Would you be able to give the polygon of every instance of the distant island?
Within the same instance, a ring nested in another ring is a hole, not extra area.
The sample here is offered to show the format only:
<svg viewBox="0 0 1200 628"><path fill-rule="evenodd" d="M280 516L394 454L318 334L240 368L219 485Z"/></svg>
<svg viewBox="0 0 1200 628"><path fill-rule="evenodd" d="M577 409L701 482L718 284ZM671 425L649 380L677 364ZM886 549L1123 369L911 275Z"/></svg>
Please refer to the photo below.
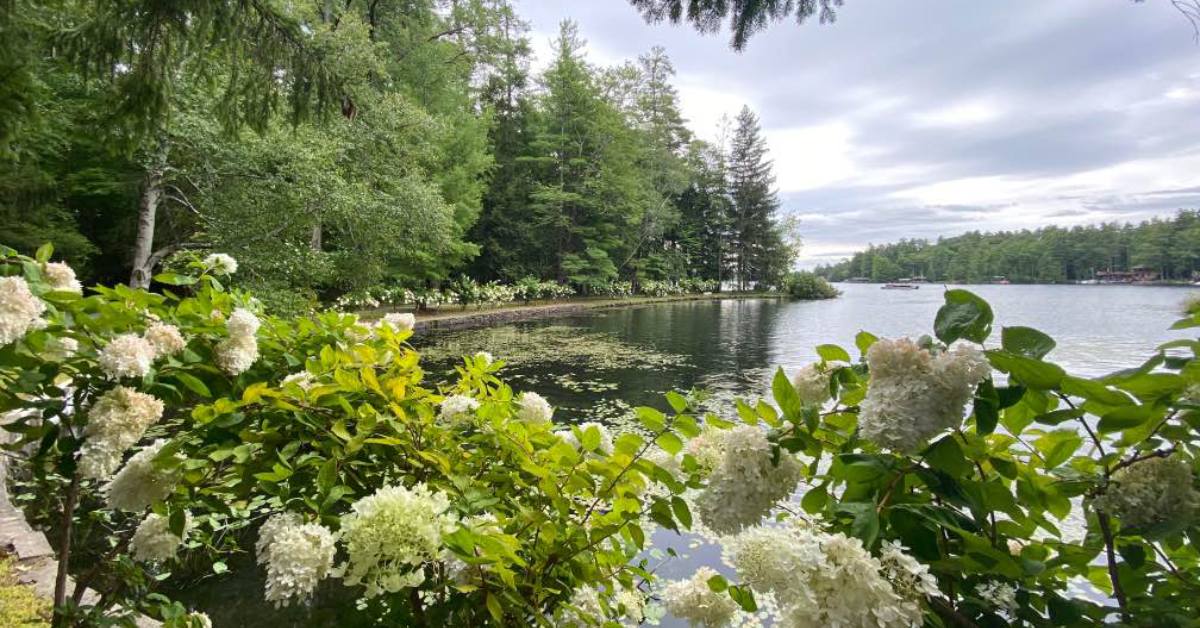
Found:
<svg viewBox="0 0 1200 628"><path fill-rule="evenodd" d="M1135 224L1117 222L1067 228L1051 226L1040 229L989 233L973 232L931 241L924 239L904 239L895 243L870 247L841 262L817 267L814 273L831 281L872 282L878 283L907 281L941 283L1191 283L1200 279L1200 210L1181 210L1171 219L1156 218Z"/></svg>

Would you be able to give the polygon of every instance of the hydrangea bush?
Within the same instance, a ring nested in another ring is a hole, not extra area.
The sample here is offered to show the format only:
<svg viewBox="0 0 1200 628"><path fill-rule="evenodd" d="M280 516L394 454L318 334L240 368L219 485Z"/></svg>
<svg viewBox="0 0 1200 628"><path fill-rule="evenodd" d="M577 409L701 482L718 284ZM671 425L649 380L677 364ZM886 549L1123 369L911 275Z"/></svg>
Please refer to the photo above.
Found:
<svg viewBox="0 0 1200 628"><path fill-rule="evenodd" d="M702 415L691 398L669 392L670 413L639 407L637 432L613 433L602 423L558 424L551 404L532 391L515 391L499 378L504 359L481 353L463 358L452 381L429 382L411 346L412 315L391 315L371 325L333 310L292 319L267 316L253 298L221 284L237 261L214 255L157 278L163 293L97 286L84 292L45 246L35 258L0 252L0 405L21 476L18 497L34 519L50 529L61 558L57 623L130 624L134 612L150 613L170 627L204 627L210 620L157 592L158 583L179 573L224 573L236 555L251 552L265 579L263 598L278 606L307 605L324 586L346 586L358 600L357 611L384 625L637 625L665 610L695 626L728 626L769 610L776 626L919 626L1089 625L1109 621L1148 626L1193 625L1200 586L1197 468L1200 387L1196 340L1169 342L1140 366L1099 378L1072 377L1049 359L1055 341L1031 328L1006 327L993 339L991 307L968 291L948 290L931 338L885 339L859 333L856 358L835 344L818 346L819 362L773 378L771 401L738 402L736 416ZM646 545L655 528L691 529L694 515L701 528L721 539L726 567L703 565L690 578L659 582ZM99 604L83 605L83 586L102 592ZM1200 327L1199 310L1189 312L1177 328Z"/></svg>
<svg viewBox="0 0 1200 628"><path fill-rule="evenodd" d="M934 337L881 339L863 331L857 336L858 361L836 344L817 347L821 361L798 370L790 380L781 369L772 383L775 404L738 402L738 414L748 425L767 424L771 431L756 445L741 426L714 439L698 438L714 472L696 501L701 521L713 531L730 534L723 544L736 579L705 572L712 591L725 591L747 611L757 608L756 595L773 598L778 626L921 626L1093 625L1104 622L1143 626L1192 626L1200 615L1200 493L1196 476L1200 451L1200 343L1190 339L1166 343L1141 365L1101 377L1073 377L1050 359L1056 342L1034 328L1005 326L995 339L991 306L967 290L949 290L934 322ZM727 625L731 616L710 603L700 604L695 580L666 588L666 599L696 626ZM797 500L770 504L781 524L756 523L773 499L798 482ZM1191 307L1175 329L1200 327L1200 308ZM729 425L712 416L705 427Z"/></svg>
<svg viewBox="0 0 1200 628"><path fill-rule="evenodd" d="M188 272L158 275L162 294L116 288L62 289L45 270L52 253L48 246L33 259L2 251L0 295L0 402L13 451L24 458L19 498L35 520L49 527L66 575L68 567L79 585L71 590L62 579L56 597L59 624L131 622L134 611L150 614L173 626L203 626L207 619L154 592L158 581L177 572L225 572L231 556L252 551L266 578L264 599L281 606L306 603L324 580L338 580L359 594L361 611L393 625L525 625L567 620L581 595L595 602L582 620L589 626L642 613L653 577L642 554L651 525L679 528L692 518L679 493L701 485L699 473L663 469L648 455L663 446L675 452L700 428L687 403L675 415L642 409L655 430L612 436L602 426L556 427L551 406L534 392L516 393L496 377L504 362L482 353L464 359L454 382L429 383L408 340L412 316L395 314L369 326L338 311L289 320L266 316L250 296L223 288L222 280L237 264L222 256L193 262ZM98 605L82 605L84 586L104 593Z"/></svg>

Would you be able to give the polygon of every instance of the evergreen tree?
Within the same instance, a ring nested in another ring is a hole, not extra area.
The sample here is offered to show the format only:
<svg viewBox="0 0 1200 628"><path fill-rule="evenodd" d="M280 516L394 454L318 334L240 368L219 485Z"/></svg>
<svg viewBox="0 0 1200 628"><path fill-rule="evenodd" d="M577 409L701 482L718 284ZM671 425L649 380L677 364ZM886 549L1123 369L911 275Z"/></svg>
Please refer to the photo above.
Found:
<svg viewBox="0 0 1200 628"><path fill-rule="evenodd" d="M737 118L728 160L728 180L732 205L732 243L731 250L736 279L741 290L757 282L770 280L771 261L783 245L775 219L779 203L774 187L775 180L765 138L762 136L758 118L748 107L743 107Z"/></svg>

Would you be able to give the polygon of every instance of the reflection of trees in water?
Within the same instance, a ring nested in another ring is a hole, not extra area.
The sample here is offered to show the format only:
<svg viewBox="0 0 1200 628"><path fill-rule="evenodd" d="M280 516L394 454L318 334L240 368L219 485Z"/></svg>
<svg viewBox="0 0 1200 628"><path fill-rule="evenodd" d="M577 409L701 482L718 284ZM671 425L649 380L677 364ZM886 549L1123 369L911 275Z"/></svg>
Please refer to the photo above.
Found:
<svg viewBox="0 0 1200 628"><path fill-rule="evenodd" d="M736 395L757 396L770 371L768 339L783 304L773 300L726 300L703 302L684 302L609 310L588 315L480 329L435 333L416 341L435 382L445 381L439 375L452 369L459 356L487 350L508 363L501 375L518 391L527 389L540 393L559 409L555 419L566 422L598 420L619 426L632 407L645 404L666 410L664 392L705 387L714 394L710 407L727 411Z"/></svg>

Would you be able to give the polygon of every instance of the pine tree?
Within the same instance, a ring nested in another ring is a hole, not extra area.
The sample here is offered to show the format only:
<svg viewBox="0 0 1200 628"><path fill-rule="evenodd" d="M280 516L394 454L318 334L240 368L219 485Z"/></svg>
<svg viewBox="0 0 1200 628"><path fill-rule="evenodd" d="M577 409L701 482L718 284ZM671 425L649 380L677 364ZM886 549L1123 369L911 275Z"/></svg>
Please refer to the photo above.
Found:
<svg viewBox="0 0 1200 628"><path fill-rule="evenodd" d="M736 278L740 290L756 282L768 280L766 273L771 258L782 244L774 221L779 202L774 188L775 180L765 138L762 136L758 118L748 107L743 107L737 118L729 155L728 172L732 210L732 236L731 251Z"/></svg>

